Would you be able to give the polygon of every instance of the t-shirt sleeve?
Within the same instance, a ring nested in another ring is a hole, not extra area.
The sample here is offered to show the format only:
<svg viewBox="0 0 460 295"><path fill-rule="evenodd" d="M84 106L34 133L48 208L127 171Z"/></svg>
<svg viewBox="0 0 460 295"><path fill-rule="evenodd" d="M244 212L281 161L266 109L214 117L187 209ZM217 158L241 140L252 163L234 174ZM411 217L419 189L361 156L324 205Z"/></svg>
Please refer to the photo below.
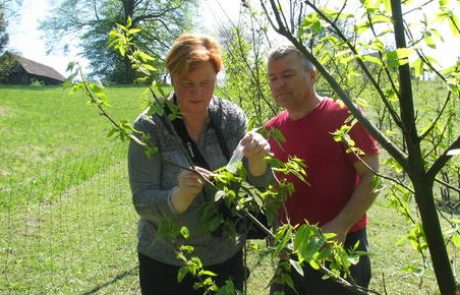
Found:
<svg viewBox="0 0 460 295"><path fill-rule="evenodd" d="M367 131L360 123L356 123L352 128L349 133L350 137L355 143L355 147L359 148L365 154L360 156L368 155L377 154L379 153L379 149L378 144L376 141ZM351 152L346 153L352 162L357 162L358 158L355 153Z"/></svg>

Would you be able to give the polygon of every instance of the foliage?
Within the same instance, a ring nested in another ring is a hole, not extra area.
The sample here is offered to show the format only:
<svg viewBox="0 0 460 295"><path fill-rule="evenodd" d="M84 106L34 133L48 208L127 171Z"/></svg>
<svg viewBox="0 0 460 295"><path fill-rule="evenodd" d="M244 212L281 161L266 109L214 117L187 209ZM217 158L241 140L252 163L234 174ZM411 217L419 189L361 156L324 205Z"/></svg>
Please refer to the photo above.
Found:
<svg viewBox="0 0 460 295"><path fill-rule="evenodd" d="M109 82L122 83L132 83L136 76L131 70L129 61L112 50L107 48L108 34L118 23L126 25L129 17L131 18L133 27L142 29L134 41L136 45L157 58L157 63L161 66L161 59L170 43L182 32L191 25L190 16L194 10L195 2L182 0L166 1L162 0L148 1L121 0L77 1L62 0L57 2L51 10L51 17L41 23L40 28L47 33L46 37L50 46L49 50L53 50L56 45L68 43L61 48L65 51L76 39L80 40L79 46L83 49L81 55L89 61L93 76ZM159 71L157 75L157 79L163 73Z"/></svg>
<svg viewBox="0 0 460 295"><path fill-rule="evenodd" d="M1 56L0 57L0 83L5 83L7 81L10 76L12 72L14 72L18 65L12 54L8 52L6 52Z"/></svg>
<svg viewBox="0 0 460 295"><path fill-rule="evenodd" d="M18 12L20 7L22 6L23 0L2 0L0 3L0 11L2 11L4 19L6 20L10 20L18 16Z"/></svg>
<svg viewBox="0 0 460 295"><path fill-rule="evenodd" d="M0 55L3 54L4 50L5 49L9 39L8 33L6 32L7 24L5 17L4 8L2 3L0 3Z"/></svg>
<svg viewBox="0 0 460 295"><path fill-rule="evenodd" d="M220 27L219 32L223 49L223 57L226 65L225 74L225 84L220 88L220 92L226 97L236 102L246 110L248 117L252 119L252 123L256 125L262 126L266 119L276 114L278 109L270 96L268 86L266 82L266 71L264 55L266 44L270 39L265 35L267 27L257 26L255 16L242 10L238 24L231 23L226 27ZM231 91L238 88L239 92ZM251 30L247 30L248 26Z"/></svg>
<svg viewBox="0 0 460 295"><path fill-rule="evenodd" d="M14 65L14 60L10 54L7 54L6 50L8 46L9 39L9 35L7 31L8 21L12 19L15 14L16 7L21 5L22 1L21 0L11 1L4 1L6 0L0 2L0 83L8 78L8 74Z"/></svg>

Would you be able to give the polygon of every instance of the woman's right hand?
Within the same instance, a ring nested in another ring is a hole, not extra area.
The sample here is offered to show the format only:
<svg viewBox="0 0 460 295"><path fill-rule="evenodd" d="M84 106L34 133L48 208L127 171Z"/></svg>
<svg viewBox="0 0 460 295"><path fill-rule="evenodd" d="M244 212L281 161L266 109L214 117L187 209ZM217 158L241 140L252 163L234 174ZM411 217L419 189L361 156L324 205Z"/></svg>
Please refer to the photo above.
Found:
<svg viewBox="0 0 460 295"><path fill-rule="evenodd" d="M206 169L199 167L195 167L196 171L184 170L181 171L178 176L178 186L175 187L171 195L171 201L173 205L177 212L181 213L185 211L190 205L202 189L205 181L202 177L208 178L213 174Z"/></svg>

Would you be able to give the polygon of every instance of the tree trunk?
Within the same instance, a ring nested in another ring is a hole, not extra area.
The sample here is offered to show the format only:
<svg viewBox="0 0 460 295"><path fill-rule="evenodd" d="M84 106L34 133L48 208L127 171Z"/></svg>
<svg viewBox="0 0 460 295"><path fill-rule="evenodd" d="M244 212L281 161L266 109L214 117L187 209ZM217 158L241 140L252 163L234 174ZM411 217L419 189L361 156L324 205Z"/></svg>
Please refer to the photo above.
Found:
<svg viewBox="0 0 460 295"><path fill-rule="evenodd" d="M135 72L132 68L130 60L129 61L128 57L124 57L125 69L125 84L133 84L134 81L136 76Z"/></svg>
<svg viewBox="0 0 460 295"><path fill-rule="evenodd" d="M422 224L432 261L440 292L444 295L454 295L457 289L456 282L449 259L443 237L439 219L434 201L433 186L433 181L426 177L420 177L417 179L413 179L413 183L415 191L415 198L418 206L422 221Z"/></svg>

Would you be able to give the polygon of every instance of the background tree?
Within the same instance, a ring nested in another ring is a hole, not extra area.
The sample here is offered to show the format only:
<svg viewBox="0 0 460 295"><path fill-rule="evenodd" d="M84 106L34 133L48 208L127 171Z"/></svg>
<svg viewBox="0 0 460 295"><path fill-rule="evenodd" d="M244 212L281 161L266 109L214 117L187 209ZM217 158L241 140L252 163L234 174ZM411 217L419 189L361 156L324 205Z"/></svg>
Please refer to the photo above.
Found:
<svg viewBox="0 0 460 295"><path fill-rule="evenodd" d="M0 3L0 55L3 54L9 39L8 33L6 31L7 23L5 19L4 12L3 3Z"/></svg>
<svg viewBox="0 0 460 295"><path fill-rule="evenodd" d="M9 35L7 31L8 23L8 19L11 19L17 16L18 7L22 4L22 0L0 0L0 57L0 81L4 80L7 76L10 70L13 65L13 60L11 55L3 55L7 49L8 44L9 40Z"/></svg>
<svg viewBox="0 0 460 295"><path fill-rule="evenodd" d="M422 256L427 266L428 249L441 294L455 294L458 288L447 250L447 246L460 247L458 221L446 217L443 211L447 209L439 206L434 193L438 184L446 189L459 192L458 182L448 183L438 178L438 174L452 172L458 165L458 160L451 159L453 155L458 153L460 146L458 105L460 96L459 61L452 67L441 70L434 57L428 56L422 51L425 46L436 47L436 38L443 39L438 29L443 25L448 25L454 35L458 37L460 33L458 17L453 12L458 6L458 2L440 1L427 1L423 6L411 6L411 2L402 2L398 0L384 1L337 2L326 7L317 1L288 1L306 9L304 17L296 20L288 17L290 5L286 5L286 1L271 0L267 1L261 0L261 4L274 29L293 44L312 61L334 92L334 96L344 102L358 121L364 125L391 157L384 166L392 169L387 172L391 177L380 175L389 181L387 194L395 206L414 226L407 237ZM382 125L393 129L379 129L362 115L355 104L358 100L350 99L356 94L343 83L343 71L330 70L324 65L332 58L343 64L354 64L345 71L345 80L364 79L367 85L368 96L373 98L372 104L384 109L386 119L392 123ZM427 93L413 88L423 73L431 73L442 86L434 98L426 97ZM355 42L346 35L336 23L341 18L352 18L360 20L354 25L354 31L362 37ZM309 34L305 27L323 35L317 44L308 47ZM431 5L429 12L436 15L436 29L421 9L426 5ZM414 197L418 209L415 214L410 211L410 201ZM337 133L345 140L348 126ZM442 231L440 216L449 227ZM332 56L328 50L332 46L336 53ZM417 13L421 18L413 18ZM414 20L419 27L414 27Z"/></svg>
<svg viewBox="0 0 460 295"><path fill-rule="evenodd" d="M196 6L195 1L176 0L172 1L160 0L86 0L82 1L64 0L55 4L51 11L52 16L41 23L40 27L46 34L50 50L61 49L66 51L72 41L78 38L82 56L88 59L92 73L91 76L95 76L109 82L128 84L133 82L136 77L130 66L130 62L125 57L121 57L111 50L107 49L108 32L115 27L117 23L126 25L129 17L132 21L132 27L142 29L134 41L137 47L157 58L157 66L162 67L162 57L175 38L192 24L191 16ZM164 72L158 71L158 76Z"/></svg>
<svg viewBox="0 0 460 295"><path fill-rule="evenodd" d="M270 40L266 34L268 23L263 24L253 15L246 10L241 10L237 24L229 19L226 25L222 25L218 28L219 36L223 49L223 54L225 65L225 83L218 89L224 96L234 101L244 108L248 116L256 126L263 126L265 119L278 113L279 109L271 98L266 79L265 52L270 45Z"/></svg>

